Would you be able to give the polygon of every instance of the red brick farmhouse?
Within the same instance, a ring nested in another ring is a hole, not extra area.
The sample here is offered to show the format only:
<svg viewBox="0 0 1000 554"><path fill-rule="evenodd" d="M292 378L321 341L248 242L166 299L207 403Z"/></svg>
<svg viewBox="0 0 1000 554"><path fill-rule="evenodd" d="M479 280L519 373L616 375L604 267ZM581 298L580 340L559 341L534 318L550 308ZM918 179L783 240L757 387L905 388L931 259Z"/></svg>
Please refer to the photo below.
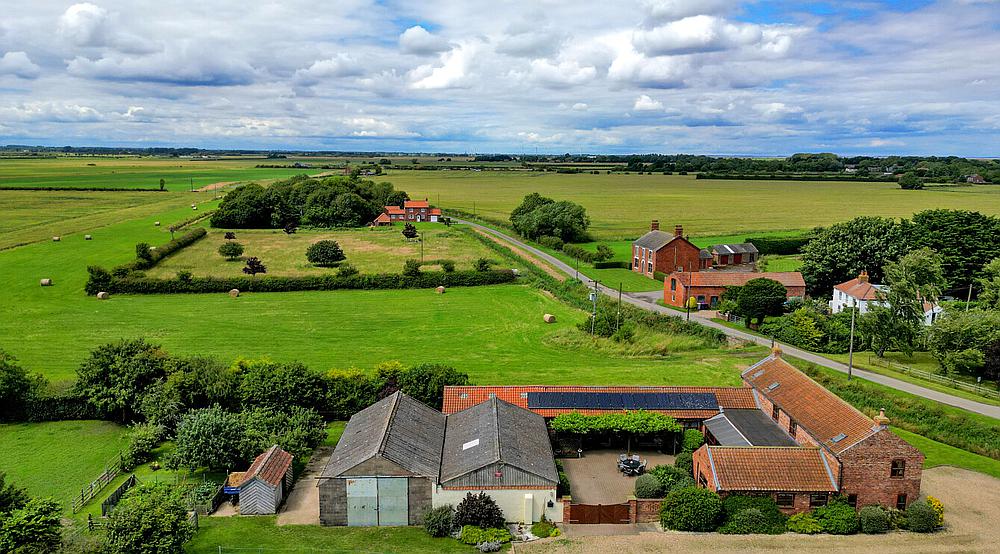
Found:
<svg viewBox="0 0 1000 554"><path fill-rule="evenodd" d="M652 279L655 272L668 273L675 271L697 271L711 267L712 257L710 253L697 247L683 236L683 227L679 225L675 227L673 235L659 230L659 222L655 220L651 224L651 230L633 243L633 253L632 270L646 275Z"/></svg>
<svg viewBox="0 0 1000 554"><path fill-rule="evenodd" d="M684 307L689 298L695 298L701 308L714 308L720 300L727 287L744 285L747 281L757 278L765 278L777 281L785 286L787 298L805 297L805 282L800 272L766 272L758 273L738 272L704 271L696 272L678 271L670 274L664 281L664 303L679 307Z"/></svg>

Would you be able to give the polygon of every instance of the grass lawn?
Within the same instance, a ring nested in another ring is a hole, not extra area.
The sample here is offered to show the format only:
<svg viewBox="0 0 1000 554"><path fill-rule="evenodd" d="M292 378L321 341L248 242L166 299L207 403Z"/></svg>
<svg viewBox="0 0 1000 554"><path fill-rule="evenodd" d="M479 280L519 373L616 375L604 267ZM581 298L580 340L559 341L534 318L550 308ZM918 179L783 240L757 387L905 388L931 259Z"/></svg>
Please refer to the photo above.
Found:
<svg viewBox="0 0 1000 554"><path fill-rule="evenodd" d="M769 255L763 257L758 263L759 270L767 272L784 272L799 271L803 264L801 255Z"/></svg>
<svg viewBox="0 0 1000 554"><path fill-rule="evenodd" d="M166 260L146 273L155 277L173 277L179 270L187 270L198 276L214 276L221 277L242 276L245 257L258 256L266 266L269 275L311 275L336 272L337 268L325 268L311 265L306 258L306 250L312 244L321 240L336 240L347 255L346 263L350 263L363 273L399 273L407 259L421 260L421 249L425 260L450 259L456 262L456 269L470 269L477 258L497 258L492 251L456 228L450 228L438 223L421 223L419 229L423 242L407 241L401 234L402 226L340 230L301 230L291 236L280 230L235 230L237 242L245 246L245 252L242 259L230 261L218 254L218 247L226 242L223 230L210 229L208 236ZM424 266L428 270L439 270L438 266Z"/></svg>
<svg viewBox="0 0 1000 554"><path fill-rule="evenodd" d="M592 219L592 231L600 239L631 239L648 230L650 220L657 219L665 230L680 222L693 237L715 235L805 229L846 220L861 215L904 217L921 210L933 208L971 209L991 214L1000 213L1000 187L985 185L923 190L916 194L901 189L894 183L698 180L692 175L559 174L554 172L486 171L414 171L392 170L378 179L391 182L414 197L426 197L443 208L457 208L489 217L506 219L527 193L536 192L553 198L571 200L584 206Z"/></svg>
<svg viewBox="0 0 1000 554"><path fill-rule="evenodd" d="M126 444L126 428L113 423L101 421L61 421L57 422L0 425L0 471L6 472L8 481L27 488L32 495L51 496L69 512L72 501L83 487L92 481L104 470L106 463L118 456Z"/></svg>
<svg viewBox="0 0 1000 554"><path fill-rule="evenodd" d="M200 529L193 539L185 547L185 551L191 554L231 554L243 552L295 552L352 553L356 552L375 553L425 553L474 552L472 548L449 538L432 538L420 527L402 527L338 528L304 525L276 526L274 516L208 518L200 518Z"/></svg>
<svg viewBox="0 0 1000 554"><path fill-rule="evenodd" d="M954 466L980 472L1000 479L1000 461L950 446L904 430L893 427L891 430L896 434L920 450L926 456L924 467L929 468L940 466Z"/></svg>

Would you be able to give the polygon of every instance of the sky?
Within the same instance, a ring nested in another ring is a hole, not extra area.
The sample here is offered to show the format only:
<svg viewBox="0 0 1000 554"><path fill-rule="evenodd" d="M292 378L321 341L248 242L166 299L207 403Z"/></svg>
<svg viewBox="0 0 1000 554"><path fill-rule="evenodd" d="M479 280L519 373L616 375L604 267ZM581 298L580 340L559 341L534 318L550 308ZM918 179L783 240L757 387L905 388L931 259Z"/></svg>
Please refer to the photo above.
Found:
<svg viewBox="0 0 1000 554"><path fill-rule="evenodd" d="M728 155L786 155L797 152L834 152L839 154L1000 156L1000 0L879 1L579 0L418 0L257 1L233 0L94 0L90 2L0 0L0 144L432 152L579 153L682 153Z"/></svg>

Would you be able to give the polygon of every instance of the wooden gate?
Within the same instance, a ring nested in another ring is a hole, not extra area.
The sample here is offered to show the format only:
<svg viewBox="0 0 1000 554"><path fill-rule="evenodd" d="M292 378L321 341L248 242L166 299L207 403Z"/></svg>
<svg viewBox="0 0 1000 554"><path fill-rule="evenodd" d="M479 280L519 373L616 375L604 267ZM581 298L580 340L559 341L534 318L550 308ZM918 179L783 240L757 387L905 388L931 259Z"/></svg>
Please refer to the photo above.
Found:
<svg viewBox="0 0 1000 554"><path fill-rule="evenodd" d="M611 505L574 504L570 506L570 517L568 523L581 524L626 524L630 523L630 509L628 503Z"/></svg>

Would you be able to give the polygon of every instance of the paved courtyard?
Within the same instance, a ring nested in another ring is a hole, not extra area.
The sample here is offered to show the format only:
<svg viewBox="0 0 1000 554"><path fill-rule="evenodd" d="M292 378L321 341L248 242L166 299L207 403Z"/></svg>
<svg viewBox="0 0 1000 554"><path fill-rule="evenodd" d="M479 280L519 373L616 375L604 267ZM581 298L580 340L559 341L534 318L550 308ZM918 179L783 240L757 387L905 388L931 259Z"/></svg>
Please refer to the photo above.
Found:
<svg viewBox="0 0 1000 554"><path fill-rule="evenodd" d="M565 458L561 460L571 486L571 496L574 503L593 504L617 504L625 502L634 491L635 477L626 477L617 470L618 455L624 452L620 450L594 450L585 451L582 458ZM647 461L647 469L651 469L657 465L673 465L675 456L649 451L635 451L642 459Z"/></svg>

